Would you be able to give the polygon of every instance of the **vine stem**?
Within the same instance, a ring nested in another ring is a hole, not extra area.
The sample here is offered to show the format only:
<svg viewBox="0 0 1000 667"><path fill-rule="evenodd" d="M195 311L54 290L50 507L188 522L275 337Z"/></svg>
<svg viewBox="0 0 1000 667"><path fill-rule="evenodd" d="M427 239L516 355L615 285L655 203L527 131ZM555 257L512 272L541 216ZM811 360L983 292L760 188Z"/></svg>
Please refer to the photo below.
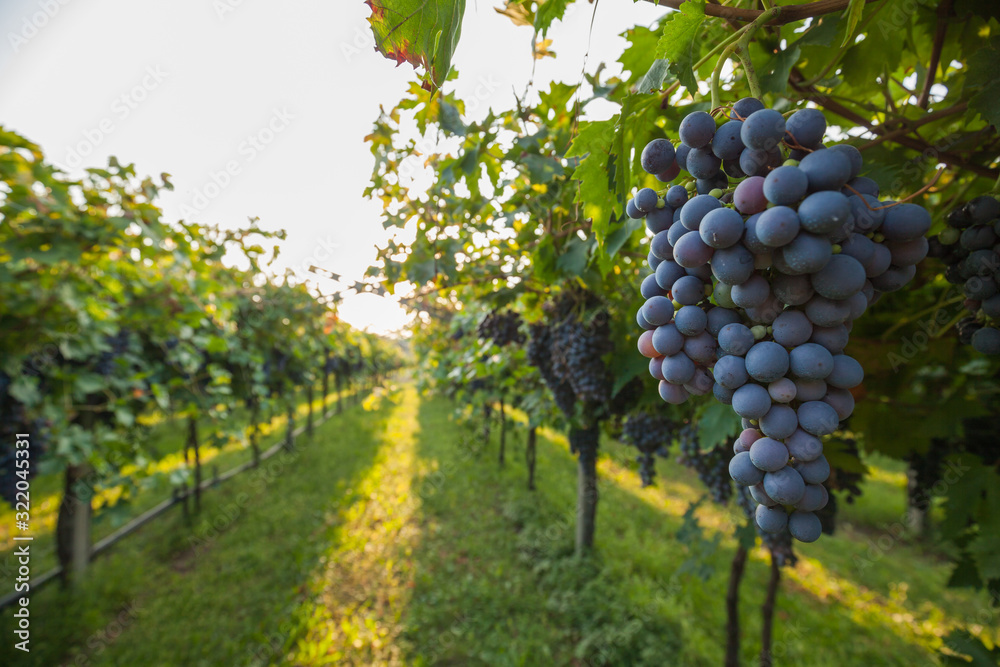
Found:
<svg viewBox="0 0 1000 667"><path fill-rule="evenodd" d="M713 56L737 41L744 32L749 28L750 24L747 24L717 44L698 61L694 64L693 68L695 71L708 62ZM664 93L662 99L661 108L665 108L671 94L677 90L681 84L678 79L668 87Z"/></svg>
<svg viewBox="0 0 1000 667"><path fill-rule="evenodd" d="M761 93L758 78L749 54L749 46L754 34L761 26L774 20L781 14L782 7L776 6L766 10L751 23L748 28L736 43L735 52L743 65L748 84L751 92L751 96L760 99Z"/></svg>

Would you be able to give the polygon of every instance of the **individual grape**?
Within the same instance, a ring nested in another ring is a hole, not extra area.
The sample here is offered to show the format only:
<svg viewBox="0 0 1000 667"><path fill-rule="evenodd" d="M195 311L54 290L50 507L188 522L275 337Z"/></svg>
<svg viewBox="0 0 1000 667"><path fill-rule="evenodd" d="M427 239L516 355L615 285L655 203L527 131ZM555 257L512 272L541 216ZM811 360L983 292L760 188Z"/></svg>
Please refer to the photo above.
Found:
<svg viewBox="0 0 1000 667"><path fill-rule="evenodd" d="M783 507L768 507L762 504L756 508L755 515L755 521L760 530L766 533L774 534L783 532L786 529L788 521L788 516Z"/></svg>
<svg viewBox="0 0 1000 667"><path fill-rule="evenodd" d="M762 214L752 214L745 222L745 228L743 242L744 246L750 251L755 254L762 254L770 252L771 248L763 243L758 237L756 228Z"/></svg>
<svg viewBox="0 0 1000 667"><path fill-rule="evenodd" d="M689 114L681 121L678 134L682 142L693 149L709 145L716 131L716 124L711 115L703 111L696 111Z"/></svg>
<svg viewBox="0 0 1000 667"><path fill-rule="evenodd" d="M781 378L772 382L768 386L768 393L775 402L780 403L789 403L796 398L797 393L795 382L788 378Z"/></svg>
<svg viewBox="0 0 1000 667"><path fill-rule="evenodd" d="M689 382L684 384L685 389L691 394L700 396L705 394L712 390L714 383L712 378L704 368L696 368L695 372L692 378Z"/></svg>
<svg viewBox="0 0 1000 667"><path fill-rule="evenodd" d="M663 380L665 379L662 373L662 365L663 357L654 357L649 360L648 368L651 376L657 380Z"/></svg>
<svg viewBox="0 0 1000 667"><path fill-rule="evenodd" d="M825 379L828 385L844 389L850 389L862 384L864 377L864 372L860 363L852 357L842 354L832 357L833 367L831 373Z"/></svg>
<svg viewBox="0 0 1000 667"><path fill-rule="evenodd" d="M692 148L687 157L686 163L688 172L697 179L711 179L717 175L721 167L721 160L712 153L709 147L702 148Z"/></svg>
<svg viewBox="0 0 1000 667"><path fill-rule="evenodd" d="M850 179L855 179L863 166L863 158L859 150L855 147L849 144L839 144L830 147L830 150L836 153L839 153L847 157L850 164Z"/></svg>
<svg viewBox="0 0 1000 667"><path fill-rule="evenodd" d="M680 172L680 167L676 162L672 162L665 171L656 174L655 176L660 182L667 183L671 182L676 179Z"/></svg>
<svg viewBox="0 0 1000 667"><path fill-rule="evenodd" d="M675 144L675 161L678 166L685 171L687 170L686 161L687 156L691 149L691 147L683 143Z"/></svg>
<svg viewBox="0 0 1000 667"><path fill-rule="evenodd" d="M663 261L656 269L654 275L657 283L663 290L671 290L675 282L686 275L684 268L672 261Z"/></svg>
<svg viewBox="0 0 1000 667"><path fill-rule="evenodd" d="M697 277L704 282L707 286L711 284L712 273L711 266L705 264L697 267L684 268L686 275Z"/></svg>
<svg viewBox="0 0 1000 667"><path fill-rule="evenodd" d="M751 215L764 211L767 205L767 201L764 190L765 179L760 176L751 176L737 185L734 193L733 202L737 210L744 215Z"/></svg>
<svg viewBox="0 0 1000 667"><path fill-rule="evenodd" d="M646 214L656 209L659 199L657 194L652 188L643 188L638 191L633 200L637 209L643 213Z"/></svg>
<svg viewBox="0 0 1000 667"><path fill-rule="evenodd" d="M738 323L734 323L724 326L720 331L718 337L719 345L727 354L741 356L745 355L754 344L755 340L749 328L742 324Z"/></svg>
<svg viewBox="0 0 1000 667"><path fill-rule="evenodd" d="M683 336L676 327L674 323L668 323L656 328L650 338L650 344L657 354L669 356L676 354L682 350L685 340Z"/></svg>
<svg viewBox="0 0 1000 667"><path fill-rule="evenodd" d="M664 206L665 207L653 209L646 217L646 228L655 235L660 233L664 233L672 226L674 212L671 208Z"/></svg>
<svg viewBox="0 0 1000 667"><path fill-rule="evenodd" d="M759 419L767 413L771 406L771 401L767 390L759 385L748 383L735 390L732 401L732 407L737 414L747 419Z"/></svg>
<svg viewBox="0 0 1000 667"><path fill-rule="evenodd" d="M884 274L889 268L891 264L891 253L886 246L879 244L873 244L872 259L863 264L868 278L873 278Z"/></svg>
<svg viewBox="0 0 1000 667"><path fill-rule="evenodd" d="M963 287L963 292L967 298L977 301L982 301L990 298L998 293L998 287L996 281L988 277L982 278L975 276L966 281ZM973 312L978 309L977 307Z"/></svg>
<svg viewBox="0 0 1000 667"><path fill-rule="evenodd" d="M703 309L693 305L685 305L680 308L675 315L674 322L679 332L686 336L694 336L704 331L707 324L707 315Z"/></svg>
<svg viewBox="0 0 1000 667"><path fill-rule="evenodd" d="M751 377L760 382L770 383L784 376L789 371L789 354L782 346L771 341L762 341L755 344L746 354L746 368ZM768 394L765 389L764 394Z"/></svg>
<svg viewBox="0 0 1000 667"><path fill-rule="evenodd" d="M675 210L681 208L688 200L688 194L686 188L681 185L676 185L669 188L665 196L665 201L667 206Z"/></svg>
<svg viewBox="0 0 1000 667"><path fill-rule="evenodd" d="M809 341L823 346L832 354L836 355L842 352L849 341L849 333L844 325L840 324L832 327L826 327L814 326L812 334Z"/></svg>
<svg viewBox="0 0 1000 667"><path fill-rule="evenodd" d="M786 505L793 505L800 501L805 492L805 484L800 474L792 467L786 466L776 471L768 472L764 475L763 482L764 489L768 496L778 503Z"/></svg>
<svg viewBox="0 0 1000 667"><path fill-rule="evenodd" d="M765 108L754 112L748 116L741 126L740 136L744 145L751 149L766 150L771 150L777 147L783 139L786 127L785 119L779 112Z"/></svg>
<svg viewBox="0 0 1000 667"><path fill-rule="evenodd" d="M731 405L734 392L734 390L726 388L716 382L713 386L713 395L718 401L726 405Z"/></svg>
<svg viewBox="0 0 1000 667"><path fill-rule="evenodd" d="M678 352L677 354L664 357L661 367L665 380L673 384L684 384L691 380L694 375L695 369L695 364L687 355L682 352Z"/></svg>
<svg viewBox="0 0 1000 667"><path fill-rule="evenodd" d="M879 197L879 185L873 180L866 177L856 177L847 183L842 191L844 195L857 194L868 195L875 198Z"/></svg>
<svg viewBox="0 0 1000 667"><path fill-rule="evenodd" d="M904 203L893 206L886 209L885 219L881 227L880 231L887 241L905 241L914 239L925 235L931 226L931 215L925 208L914 204Z"/></svg>
<svg viewBox="0 0 1000 667"><path fill-rule="evenodd" d="M744 385L749 379L743 358L735 355L728 355L721 358L717 361L713 370L716 382L720 385L728 389L735 390Z"/></svg>
<svg viewBox="0 0 1000 667"><path fill-rule="evenodd" d="M849 305L842 301L831 300L820 295L815 295L805 306L805 313L814 326L831 327L844 324L850 313Z"/></svg>
<svg viewBox="0 0 1000 667"><path fill-rule="evenodd" d="M697 231L703 218L711 211L722 207L721 202L716 198L706 194L700 194L689 200L681 209L681 222L685 228L693 231Z"/></svg>
<svg viewBox="0 0 1000 667"><path fill-rule="evenodd" d="M714 337L706 331L695 336L687 337L684 344L684 353L696 362L703 364L710 364L715 360L716 356L717 345Z"/></svg>
<svg viewBox="0 0 1000 667"><path fill-rule="evenodd" d="M782 157L779 149L776 147L770 150L747 148L741 154L739 160L739 167L748 176L764 176L772 169L782 165Z"/></svg>
<svg viewBox="0 0 1000 667"><path fill-rule="evenodd" d="M825 266L811 276L812 286L817 293L826 298L836 300L842 300L860 292L867 278L864 267L854 258L843 254L839 254L831 257Z"/></svg>
<svg viewBox="0 0 1000 667"><path fill-rule="evenodd" d="M718 337L723 327L733 323L739 323L741 319L738 313L734 310L722 307L713 307L707 313L707 329L711 335Z"/></svg>
<svg viewBox="0 0 1000 667"><path fill-rule="evenodd" d="M812 435L819 436L829 435L835 431L839 424L839 419L834 409L828 404L815 400L802 403L798 409L798 418L801 428Z"/></svg>
<svg viewBox="0 0 1000 667"><path fill-rule="evenodd" d="M762 483L759 483L748 487L749 492L751 496L759 505L767 507L774 507L780 504L767 495Z"/></svg>
<svg viewBox="0 0 1000 667"><path fill-rule="evenodd" d="M857 233L852 233L841 244L841 254L852 257L862 264L863 266L870 261L875 251L875 245L873 241L864 235Z"/></svg>
<svg viewBox="0 0 1000 667"><path fill-rule="evenodd" d="M723 160L723 172L729 177L735 179L742 179L747 177L747 174L741 169L740 165L739 158L734 159L729 159Z"/></svg>
<svg viewBox="0 0 1000 667"><path fill-rule="evenodd" d="M650 274L642 281L640 288L640 292L644 299L648 299L654 296L665 296L665 291L656 283L655 276L656 275Z"/></svg>
<svg viewBox="0 0 1000 667"><path fill-rule="evenodd" d="M783 310L783 305L774 295L770 295L763 304L755 307L746 308L746 314L749 319L756 324L763 325L770 325Z"/></svg>
<svg viewBox="0 0 1000 667"><path fill-rule="evenodd" d="M702 218L698 230L702 239L707 245L717 249L730 247L737 243L743 235L744 229L744 222L742 216L733 209L725 208L719 208L711 210Z"/></svg>
<svg viewBox="0 0 1000 667"><path fill-rule="evenodd" d="M703 242L699 234L695 232L689 232L680 238L674 246L674 258L677 263L686 268L694 268L708 263L712 257L715 250Z"/></svg>
<svg viewBox="0 0 1000 667"><path fill-rule="evenodd" d="M979 353L992 356L996 355L1000 355L1000 329L992 327L983 327L972 334L971 341L971 345Z"/></svg>
<svg viewBox="0 0 1000 667"><path fill-rule="evenodd" d="M728 287L746 282L754 273L755 264L753 255L741 245L734 245L730 247L714 251L710 268L714 276L720 281L720 285L724 285ZM731 290L723 297L731 301L732 295ZM726 305L720 301L720 305Z"/></svg>
<svg viewBox="0 0 1000 667"><path fill-rule="evenodd" d="M751 460L749 452L744 452L734 455L729 464L729 469L730 477L739 484L746 486L751 486L759 483L765 479L765 473L759 469L755 467Z"/></svg>
<svg viewBox="0 0 1000 667"><path fill-rule="evenodd" d="M657 351L652 344L653 331L646 330L640 335L637 342L638 349L641 355L648 358L659 356Z"/></svg>
<svg viewBox="0 0 1000 667"><path fill-rule="evenodd" d="M720 282L715 285L712 295L720 306L731 309L736 308L736 304L731 300L731 292L732 286L724 282Z"/></svg>
<svg viewBox="0 0 1000 667"><path fill-rule="evenodd" d="M684 275L672 284L671 289L671 293L675 301L683 305L694 305L700 303L705 297L705 289L703 281L694 276L688 275Z"/></svg>
<svg viewBox="0 0 1000 667"><path fill-rule="evenodd" d="M965 250L971 252L971 251L988 249L995 245L997 241L997 236L993 229L988 226L977 225L965 229L961 234L959 242L960 247Z"/></svg>
<svg viewBox="0 0 1000 667"><path fill-rule="evenodd" d="M637 208L634 199L629 199L626 205L626 213L628 217L634 219L638 219L643 218L645 214Z"/></svg>
<svg viewBox="0 0 1000 667"><path fill-rule="evenodd" d="M984 223L992 220L1000 216L1000 201L993 197L988 195L984 195L974 198L965 205L965 211L969 218L975 223Z"/></svg>
<svg viewBox="0 0 1000 667"><path fill-rule="evenodd" d="M987 277L997 272L1000 267L1000 261L998 261L998 254L991 250L979 250L971 252L965 260L960 265L963 277L968 278L974 276Z"/></svg>
<svg viewBox="0 0 1000 667"><path fill-rule="evenodd" d="M851 215L854 221L854 228L861 233L869 233L878 230L884 222L887 210L877 198L868 194L847 197Z"/></svg>
<svg viewBox="0 0 1000 667"><path fill-rule="evenodd" d="M801 232L794 240L782 249L781 258L793 273L815 273L824 267L833 255L833 246L824 238L808 232Z"/></svg>
<svg viewBox="0 0 1000 667"><path fill-rule="evenodd" d="M676 405L684 403L689 397L687 390L683 386L669 383L665 381L661 381L658 386L659 393L661 397L665 402Z"/></svg>
<svg viewBox="0 0 1000 667"><path fill-rule="evenodd" d="M810 401L819 400L827 393L828 389L825 381L802 378L795 378L794 382L796 386L797 400L802 401Z"/></svg>
<svg viewBox="0 0 1000 667"><path fill-rule="evenodd" d="M762 185L762 193L768 202L777 205L790 205L801 200L806 194L808 187L808 180L805 174L795 166L780 166L768 174Z"/></svg>
<svg viewBox="0 0 1000 667"><path fill-rule="evenodd" d="M981 309L986 316L994 320L1000 320L1000 295L985 298L981 304Z"/></svg>
<svg viewBox="0 0 1000 667"><path fill-rule="evenodd" d="M760 428L768 438L772 438L776 440L782 440L788 437L795 432L798 427L796 412L790 407L778 404L772 406L770 410L760 420ZM782 449L786 449L782 443Z"/></svg>
<svg viewBox="0 0 1000 667"><path fill-rule="evenodd" d="M772 275L771 289L776 297L789 306L798 306L807 303L814 293L809 277L805 275L789 275L778 273Z"/></svg>
<svg viewBox="0 0 1000 667"><path fill-rule="evenodd" d="M761 110L765 108L764 104L759 99L752 97L742 98L734 103L729 113L729 119L744 120L750 116L754 112Z"/></svg>
<svg viewBox="0 0 1000 667"><path fill-rule="evenodd" d="M822 441L818 438L808 433L800 428L787 438L785 442L791 456L798 461L812 461L819 457L823 451Z"/></svg>
<svg viewBox="0 0 1000 667"><path fill-rule="evenodd" d="M748 428L741 431L741 432L738 438L746 447L748 452L750 446L757 440L765 436L757 429L753 428Z"/></svg>
<svg viewBox="0 0 1000 667"><path fill-rule="evenodd" d="M664 172L674 164L675 154L675 150L672 144L664 138L658 138L651 141L646 145L641 154L640 163L642 167L647 173L654 174L659 174Z"/></svg>
<svg viewBox="0 0 1000 667"><path fill-rule="evenodd" d="M828 150L812 152L801 160L799 167L806 175L808 179L810 190L814 191L821 190L839 190L851 177L851 166L850 159L844 154Z"/></svg>
<svg viewBox="0 0 1000 667"><path fill-rule="evenodd" d="M799 473L807 484L820 484L827 480L831 471L830 466L825 456L822 454L815 459L807 462L795 462L794 467Z"/></svg>
<svg viewBox="0 0 1000 667"><path fill-rule="evenodd" d="M658 326L668 323L674 317L674 308L672 302L664 296L656 296L647 299L642 308L642 314L646 321L653 325Z"/></svg>
<svg viewBox="0 0 1000 667"><path fill-rule="evenodd" d="M766 279L758 273L748 278L745 282L733 286L732 294L731 295L734 303L743 308L751 308L763 304L767 299L770 294L770 287Z"/></svg>
<svg viewBox="0 0 1000 667"><path fill-rule="evenodd" d="M795 539L806 543L815 542L820 536L822 532L822 526L818 517L813 512L794 511L788 518L788 531Z"/></svg>
<svg viewBox="0 0 1000 667"><path fill-rule="evenodd" d="M807 342L812 334L813 327L804 313L797 310L785 310L773 321L773 340L786 348L797 346Z"/></svg>
<svg viewBox="0 0 1000 667"><path fill-rule="evenodd" d="M740 137L740 133L742 126L742 122L737 120L731 120L718 127L716 131L711 143L711 149L715 156L721 159L726 160L738 159L739 155L745 147Z"/></svg>
<svg viewBox="0 0 1000 667"><path fill-rule="evenodd" d="M763 212L756 225L757 236L762 243L771 248L781 247L791 242L799 233L801 226L799 218L795 210L785 206L775 206Z"/></svg>
<svg viewBox="0 0 1000 667"><path fill-rule="evenodd" d="M826 129L826 119L818 109L806 108L797 111L790 116L786 122L786 131L784 139L790 146L797 147L812 148L821 143Z"/></svg>
<svg viewBox="0 0 1000 667"><path fill-rule="evenodd" d="M891 292L899 290L912 280L916 273L916 267L911 265L906 267L891 267L880 275L870 278L874 287L881 292Z"/></svg>
<svg viewBox="0 0 1000 667"><path fill-rule="evenodd" d="M669 240L672 246L675 246L680 237L687 233L689 230L683 226L679 219L675 219L671 226L667 231ZM677 218L678 211L674 217Z"/></svg>
<svg viewBox="0 0 1000 667"><path fill-rule="evenodd" d="M822 400L833 407L841 421L845 421L852 415L855 405L855 401L852 394L846 389L836 388L830 388L827 394Z"/></svg>
<svg viewBox="0 0 1000 667"><path fill-rule="evenodd" d="M636 314L636 320L639 327L645 330L651 330L655 328L654 326L646 321L642 314L641 307Z"/></svg>
<svg viewBox="0 0 1000 667"><path fill-rule="evenodd" d="M655 270L663 260L657 257L650 251L647 256L647 263L650 269Z"/></svg>
<svg viewBox="0 0 1000 667"><path fill-rule="evenodd" d="M851 207L847 197L836 191L821 191L812 193L802 201L798 209L798 216L802 227L809 232L816 234L829 234L845 229L852 221Z"/></svg>
<svg viewBox="0 0 1000 667"><path fill-rule="evenodd" d="M805 512L814 512L819 510L827 505L829 498L828 492L821 483L814 483L812 484L806 484L805 492L802 499L795 505L796 509Z"/></svg>
<svg viewBox="0 0 1000 667"><path fill-rule="evenodd" d="M652 238L650 242L650 251L657 257L663 260L672 260L673 250L668 240L668 231L661 231Z"/></svg>

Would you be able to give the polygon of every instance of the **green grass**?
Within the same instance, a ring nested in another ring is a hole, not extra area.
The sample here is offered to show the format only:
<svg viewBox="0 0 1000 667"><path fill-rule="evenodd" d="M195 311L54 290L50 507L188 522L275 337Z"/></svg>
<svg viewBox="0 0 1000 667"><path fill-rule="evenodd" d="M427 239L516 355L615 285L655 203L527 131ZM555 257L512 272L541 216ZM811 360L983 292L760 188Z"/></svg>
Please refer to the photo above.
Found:
<svg viewBox="0 0 1000 667"><path fill-rule="evenodd" d="M275 456L279 468L267 481L250 472L205 495L203 512L188 525L179 511L155 522L94 564L91 575L76 593L46 589L32 598L33 653L15 656L8 641L0 646L0 664L179 665L293 664L298 665L719 665L724 651L724 600L737 513L706 502L695 513L704 532L698 539L677 539L688 506L705 492L686 469L661 460L657 487L640 489L630 450L617 442L603 442L596 552L586 561L572 556L576 466L561 435L544 431L539 439L537 492L526 491L522 427L509 431L507 467L497 468L495 427L491 444L479 443L477 428L451 422L453 404L421 397L408 385L391 394L382 393L320 427L295 457ZM879 471L842 518L839 534L799 548L800 566L785 572L774 623L777 664L832 665L932 665L941 636L982 607L982 596L944 588L948 566L935 552L908 538L877 548L881 521L898 517L904 502L897 472L887 462L871 460ZM760 613L768 571L764 551L753 549L742 587L743 660L752 665L759 647Z"/></svg>

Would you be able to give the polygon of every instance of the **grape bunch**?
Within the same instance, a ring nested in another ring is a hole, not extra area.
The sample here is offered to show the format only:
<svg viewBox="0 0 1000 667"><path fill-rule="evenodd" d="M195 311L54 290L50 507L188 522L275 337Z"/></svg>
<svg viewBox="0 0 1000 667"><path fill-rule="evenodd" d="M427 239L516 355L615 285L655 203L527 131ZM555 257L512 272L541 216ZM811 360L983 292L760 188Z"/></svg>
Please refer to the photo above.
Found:
<svg viewBox="0 0 1000 667"><path fill-rule="evenodd" d="M518 313L509 310L501 313L492 310L479 324L477 330L477 338L490 340L500 347L504 347L512 343L524 343L524 337L520 330L521 318Z"/></svg>
<svg viewBox="0 0 1000 667"><path fill-rule="evenodd" d="M946 219L947 228L931 239L930 254L942 260L946 265L945 278L951 283L961 287L966 298L965 306L973 314L958 323L958 335L962 344L970 344L977 352L991 356L1000 355L1000 201L991 196L980 196L949 213Z"/></svg>
<svg viewBox="0 0 1000 667"><path fill-rule="evenodd" d="M732 496L733 486L728 474L728 464L730 457L726 447L719 445L707 450L702 450L699 440L697 428L694 424L688 423L680 431L679 435L680 453L679 462L695 471L698 477L709 489L715 502L725 505Z"/></svg>
<svg viewBox="0 0 1000 667"><path fill-rule="evenodd" d="M98 355L94 364L94 370L99 374L106 377L111 376L114 370L115 360L123 355L128 351L130 338L130 334L128 330L123 329L118 332L105 338L105 342L110 348L102 352Z"/></svg>
<svg viewBox="0 0 1000 667"><path fill-rule="evenodd" d="M643 487L649 486L654 483L655 471L655 458L657 451L664 447L669 447L676 425L667 416L647 413L636 413L628 416L623 426L623 438L630 444L637 448L640 453L636 460L640 465L640 475Z"/></svg>
<svg viewBox="0 0 1000 667"><path fill-rule="evenodd" d="M603 357L613 350L610 326L607 313L590 293L567 291L546 307L551 325L536 324L531 327L531 338L527 351L528 361L539 369L544 381L553 393L557 404L567 415L572 414L574 398L592 406L606 404L611 398L611 378Z"/></svg>
<svg viewBox="0 0 1000 667"><path fill-rule="evenodd" d="M50 424L44 420L30 417L24 405L10 395L9 390L12 380L7 374L0 371L0 498L14 506L18 482L28 481L37 471L39 460L49 447L49 434ZM30 464L25 475L23 468L17 469L16 442L18 433L26 433L30 435ZM21 490L25 490L23 483ZM16 474L21 470L21 475Z"/></svg>
<svg viewBox="0 0 1000 667"><path fill-rule="evenodd" d="M860 175L862 154L851 145L822 146L826 121L816 109L797 110L787 118L750 97L736 103L722 126L705 112L690 113L680 125L681 147L675 148L665 139L653 139L642 152L641 164L649 173L663 175L667 155L698 180L693 198L686 186L674 185L661 195L650 188L641 189L625 208L630 216L645 218L651 237L648 263L653 272L643 280L640 291L645 300L636 318L643 331L637 343L666 403L678 404L709 391L743 418L744 430L735 444L728 473L754 497L756 524L767 533L785 533L807 543L818 539L822 529L815 512L828 504L825 482L831 471L820 438L832 434L854 410L853 390L865 377L860 363L844 353L853 322L884 293L899 290L915 276L916 266L928 253L929 212L915 204L879 200L878 184ZM737 160L743 179L729 192L704 186L728 160Z"/></svg>

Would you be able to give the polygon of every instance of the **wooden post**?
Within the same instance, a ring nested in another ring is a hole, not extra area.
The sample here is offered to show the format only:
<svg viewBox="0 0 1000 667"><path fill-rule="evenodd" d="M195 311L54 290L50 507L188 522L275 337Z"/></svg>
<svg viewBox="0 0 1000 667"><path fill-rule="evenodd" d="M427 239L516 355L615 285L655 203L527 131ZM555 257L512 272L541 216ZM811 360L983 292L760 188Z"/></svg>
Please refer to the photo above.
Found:
<svg viewBox="0 0 1000 667"><path fill-rule="evenodd" d="M571 428L570 435L571 444L578 455L578 490L577 513L576 551L578 556L586 555L593 547L598 499L596 463L599 434L599 426L595 424L584 429Z"/></svg>
<svg viewBox="0 0 1000 667"><path fill-rule="evenodd" d="M88 464L68 465L64 474L64 494L57 517L56 540L57 555L63 570L62 579L64 584L78 582L89 565L91 551L90 530L92 513L92 500L93 490L87 481L93 470Z"/></svg>
<svg viewBox="0 0 1000 667"><path fill-rule="evenodd" d="M526 451L526 458L528 470L528 481L527 488L532 491L535 490L535 477L536 455L536 433L537 429L534 426L529 429Z"/></svg>
<svg viewBox="0 0 1000 667"><path fill-rule="evenodd" d="M773 551L771 551L771 569L765 601L762 606L762 647L760 655L760 667L773 667L773 658L771 650L772 640L773 616L776 605L776 599L781 577L780 567Z"/></svg>
<svg viewBox="0 0 1000 667"><path fill-rule="evenodd" d="M341 414L343 411L343 387L342 376L338 371L335 375L335 382L337 394L337 414Z"/></svg>
<svg viewBox="0 0 1000 667"><path fill-rule="evenodd" d="M314 398L313 393L313 383L309 382L307 385L307 389L306 394L308 406L307 421L307 432L310 437L313 435L314 429L314 419L313 402Z"/></svg>
<svg viewBox="0 0 1000 667"><path fill-rule="evenodd" d="M500 426L500 437L499 460L499 464L502 468L505 464L505 453L506 431L505 406L503 398L501 398L499 402Z"/></svg>
<svg viewBox="0 0 1000 667"><path fill-rule="evenodd" d="M259 466L260 460L260 453L258 441L259 437L259 423L260 419L259 402L255 397L251 403L251 425L250 440L253 456L254 467Z"/></svg>
<svg viewBox="0 0 1000 667"><path fill-rule="evenodd" d="M290 401L286 403L287 425L285 443L285 448L291 450L294 445L294 437L293 433L294 429L294 408L293 403Z"/></svg>
<svg viewBox="0 0 1000 667"><path fill-rule="evenodd" d="M740 634L739 619L739 588L744 571L748 553L742 545L738 545L732 561L726 600L727 620L726 634L727 638L726 647L725 667L738 667L739 663Z"/></svg>
<svg viewBox="0 0 1000 667"><path fill-rule="evenodd" d="M195 503L195 511L199 513L201 508L200 503L202 474L200 459L200 452L196 418L189 415L188 424L188 442L194 453L195 471L194 491Z"/></svg>

